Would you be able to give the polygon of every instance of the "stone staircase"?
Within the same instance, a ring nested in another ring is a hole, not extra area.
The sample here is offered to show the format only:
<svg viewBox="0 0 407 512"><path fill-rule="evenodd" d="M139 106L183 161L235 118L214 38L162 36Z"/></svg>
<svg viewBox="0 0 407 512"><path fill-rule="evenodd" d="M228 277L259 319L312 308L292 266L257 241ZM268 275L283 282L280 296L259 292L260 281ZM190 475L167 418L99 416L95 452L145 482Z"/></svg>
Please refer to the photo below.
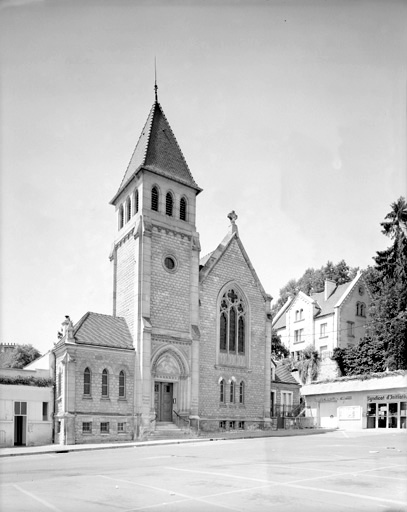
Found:
<svg viewBox="0 0 407 512"><path fill-rule="evenodd" d="M197 437L187 429L181 429L175 424L171 422L156 422L155 430L150 432L147 436L146 440L149 441L161 440L174 439L187 439Z"/></svg>

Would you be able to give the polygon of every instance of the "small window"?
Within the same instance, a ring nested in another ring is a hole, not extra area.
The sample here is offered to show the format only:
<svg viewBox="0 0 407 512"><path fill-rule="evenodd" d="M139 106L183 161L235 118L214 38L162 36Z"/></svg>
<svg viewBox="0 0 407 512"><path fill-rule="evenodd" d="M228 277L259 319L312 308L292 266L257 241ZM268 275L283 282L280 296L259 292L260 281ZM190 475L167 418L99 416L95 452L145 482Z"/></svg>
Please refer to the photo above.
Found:
<svg viewBox="0 0 407 512"><path fill-rule="evenodd" d="M57 434L60 434L61 432L61 421L59 421L61 420L57 421Z"/></svg>
<svg viewBox="0 0 407 512"><path fill-rule="evenodd" d="M366 315L366 304L362 302L358 302L356 306L356 315L358 316L365 317Z"/></svg>
<svg viewBox="0 0 407 512"><path fill-rule="evenodd" d="M123 228L124 224L124 209L122 204L119 208L119 219L118 226L119 230Z"/></svg>
<svg viewBox="0 0 407 512"><path fill-rule="evenodd" d="M92 422L83 422L82 425L82 433L85 434L91 434L92 432Z"/></svg>
<svg viewBox="0 0 407 512"><path fill-rule="evenodd" d="M354 337L354 322L347 321L347 333L349 337Z"/></svg>
<svg viewBox="0 0 407 512"><path fill-rule="evenodd" d="M104 369L102 373L102 397L108 397L109 395L109 377L108 370L106 369Z"/></svg>
<svg viewBox="0 0 407 512"><path fill-rule="evenodd" d="M239 402L240 404L244 404L245 392L245 383L242 381L241 380L239 387Z"/></svg>
<svg viewBox="0 0 407 512"><path fill-rule="evenodd" d="M235 401L235 382L232 380L230 384L230 403L234 403Z"/></svg>
<svg viewBox="0 0 407 512"><path fill-rule="evenodd" d="M294 331L294 343L299 343L303 341L303 329L298 329Z"/></svg>
<svg viewBox="0 0 407 512"><path fill-rule="evenodd" d="M126 221L129 222L131 218L131 200L129 196L126 202Z"/></svg>
<svg viewBox="0 0 407 512"><path fill-rule="evenodd" d="M184 221L188 220L187 219L187 215L186 213L187 207L187 203L185 198L183 196L180 201L180 219Z"/></svg>
<svg viewBox="0 0 407 512"><path fill-rule="evenodd" d="M220 402L223 403L225 402L225 381L222 379L220 382Z"/></svg>
<svg viewBox="0 0 407 512"><path fill-rule="evenodd" d="M91 373L89 368L87 367L84 371L84 383L83 394L89 396L91 395Z"/></svg>
<svg viewBox="0 0 407 512"><path fill-rule="evenodd" d="M175 261L171 256L170 258L169 256L164 259L164 263L165 267L169 270L174 270L176 265L175 262Z"/></svg>
<svg viewBox="0 0 407 512"><path fill-rule="evenodd" d="M243 421L239 421L238 424L238 429L243 430L245 429L245 422Z"/></svg>
<svg viewBox="0 0 407 512"><path fill-rule="evenodd" d="M139 210L139 193L137 188L134 193L134 202L133 215L135 215Z"/></svg>
<svg viewBox="0 0 407 512"><path fill-rule="evenodd" d="M229 421L229 429L234 430L236 427L236 422L234 421Z"/></svg>
<svg viewBox="0 0 407 512"><path fill-rule="evenodd" d="M58 372L57 383L57 393L58 397L61 397L62 393L62 372L61 367Z"/></svg>
<svg viewBox="0 0 407 512"><path fill-rule="evenodd" d="M43 402L42 407L42 413L43 421L48 421L48 402Z"/></svg>
<svg viewBox="0 0 407 512"><path fill-rule="evenodd" d="M109 433L109 422L101 422L100 425L100 432L103 433Z"/></svg>
<svg viewBox="0 0 407 512"><path fill-rule="evenodd" d="M169 191L166 195L166 215L171 216L173 215L173 197L171 193Z"/></svg>
<svg viewBox="0 0 407 512"><path fill-rule="evenodd" d="M124 398L125 396L125 375L124 371L120 371L119 378L119 396L120 398Z"/></svg>
<svg viewBox="0 0 407 512"><path fill-rule="evenodd" d="M159 194L158 189L155 185L152 189L151 202L151 209L155 211L158 211L159 209Z"/></svg>
<svg viewBox="0 0 407 512"><path fill-rule="evenodd" d="M118 434L119 433L125 433L126 431L126 423L124 422L118 422L117 427Z"/></svg>
<svg viewBox="0 0 407 512"><path fill-rule="evenodd" d="M26 415L27 413L27 402L15 402L14 405L14 414L19 416L22 415Z"/></svg>
<svg viewBox="0 0 407 512"><path fill-rule="evenodd" d="M321 337L326 337L327 329L327 323L324 323L320 325L320 337L323 338Z"/></svg>
<svg viewBox="0 0 407 512"><path fill-rule="evenodd" d="M225 420L221 420L219 423L219 429L222 430L226 430L226 422Z"/></svg>

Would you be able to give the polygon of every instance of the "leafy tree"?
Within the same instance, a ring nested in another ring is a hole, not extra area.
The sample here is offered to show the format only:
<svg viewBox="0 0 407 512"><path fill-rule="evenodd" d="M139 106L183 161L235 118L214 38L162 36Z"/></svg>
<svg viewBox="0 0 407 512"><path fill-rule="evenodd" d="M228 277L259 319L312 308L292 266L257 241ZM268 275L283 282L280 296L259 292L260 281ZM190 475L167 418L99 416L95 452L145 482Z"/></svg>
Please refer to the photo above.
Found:
<svg viewBox="0 0 407 512"><path fill-rule="evenodd" d="M348 347L344 349L339 348L335 348L332 357L337 363L342 375L361 375L373 372L381 372L386 369L385 362L385 355L383 343L374 343L372 339L368 337L366 337L361 340L359 344L354 346Z"/></svg>
<svg viewBox="0 0 407 512"><path fill-rule="evenodd" d="M300 360L296 362L292 365L298 370L300 379L303 384L307 384L311 382L317 378L320 364L320 357L319 353L315 349L313 345L309 345L302 351Z"/></svg>
<svg viewBox="0 0 407 512"><path fill-rule="evenodd" d="M16 368L20 369L24 367L42 355L40 352L30 344L23 344L21 345L16 345L14 349L6 352L2 354L1 362L0 363L2 368Z"/></svg>
<svg viewBox="0 0 407 512"><path fill-rule="evenodd" d="M273 328L272 332L271 345L271 351L273 359L278 360L284 359L284 358L289 356L289 351L284 345L281 340L280 334L279 336Z"/></svg>
<svg viewBox="0 0 407 512"><path fill-rule="evenodd" d="M396 202L392 203L390 212L386 215L385 219L381 224L383 233L392 240L392 245L383 251L378 251L374 259L376 263L376 273L374 277L377 287L372 306L370 310L371 320L368 332L373 342L379 346L383 344L385 357L385 367L391 370L407 368L407 204L405 198L400 197Z"/></svg>

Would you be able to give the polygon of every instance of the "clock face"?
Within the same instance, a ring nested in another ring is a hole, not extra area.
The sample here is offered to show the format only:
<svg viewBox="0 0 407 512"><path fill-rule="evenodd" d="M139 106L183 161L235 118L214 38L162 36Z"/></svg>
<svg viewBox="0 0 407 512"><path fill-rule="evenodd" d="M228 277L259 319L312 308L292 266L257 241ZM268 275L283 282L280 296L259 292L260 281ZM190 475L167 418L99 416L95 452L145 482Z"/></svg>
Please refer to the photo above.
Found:
<svg viewBox="0 0 407 512"><path fill-rule="evenodd" d="M359 286L359 289L358 290L360 295L363 295L364 294L364 290L363 286Z"/></svg>

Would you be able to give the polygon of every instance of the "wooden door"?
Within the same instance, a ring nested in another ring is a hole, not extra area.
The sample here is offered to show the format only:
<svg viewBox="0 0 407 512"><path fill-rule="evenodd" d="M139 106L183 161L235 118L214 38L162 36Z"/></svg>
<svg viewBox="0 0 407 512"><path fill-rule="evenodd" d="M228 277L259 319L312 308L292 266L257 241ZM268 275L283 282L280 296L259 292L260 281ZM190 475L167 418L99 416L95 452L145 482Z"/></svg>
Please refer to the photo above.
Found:
<svg viewBox="0 0 407 512"><path fill-rule="evenodd" d="M155 382L155 409L157 417L156 418L157 421L169 422L172 421L172 414L173 392L173 384L165 382Z"/></svg>

